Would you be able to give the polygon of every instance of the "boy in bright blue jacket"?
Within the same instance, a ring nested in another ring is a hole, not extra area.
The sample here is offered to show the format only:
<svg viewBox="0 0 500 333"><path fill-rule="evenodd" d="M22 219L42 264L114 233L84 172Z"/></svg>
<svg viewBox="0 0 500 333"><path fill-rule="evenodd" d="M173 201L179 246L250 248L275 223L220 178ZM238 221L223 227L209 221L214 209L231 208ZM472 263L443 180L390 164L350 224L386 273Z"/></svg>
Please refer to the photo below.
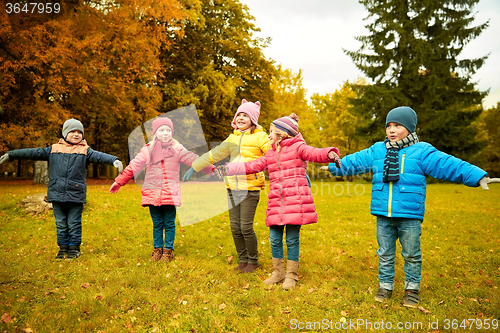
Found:
<svg viewBox="0 0 500 333"><path fill-rule="evenodd" d="M409 307L417 307L419 300L419 290L422 264L420 244L421 226L424 217L427 175L439 179L462 183L471 187L481 186L488 190L487 183L500 182L500 179L487 179L487 173L479 168L438 150L428 143L420 142L416 134L417 114L409 107L399 107L390 111L386 119L386 138L384 142L377 142L371 147L343 158L340 170L333 163L329 164L329 171L335 176L341 176L373 173L371 208L371 213L377 217L377 239L379 246L377 253L379 260L379 288L374 300L381 302L390 298L394 287L396 242L398 237L402 246L402 255L404 259L405 285L405 295L403 305Z"/></svg>

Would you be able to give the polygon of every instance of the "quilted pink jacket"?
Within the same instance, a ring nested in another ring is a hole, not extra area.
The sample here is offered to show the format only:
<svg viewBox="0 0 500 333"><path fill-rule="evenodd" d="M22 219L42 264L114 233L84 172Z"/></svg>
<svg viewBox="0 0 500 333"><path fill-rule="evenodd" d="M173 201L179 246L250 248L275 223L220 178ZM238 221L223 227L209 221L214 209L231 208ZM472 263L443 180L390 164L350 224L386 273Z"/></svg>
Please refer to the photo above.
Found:
<svg viewBox="0 0 500 333"><path fill-rule="evenodd" d="M281 148L278 153L275 147L267 151L264 156L256 160L243 163L228 163L228 175L247 174L256 173L268 168L270 182L266 218L266 223L268 227L275 225L303 225L316 223L318 218L310 188L306 176L306 161L317 163L327 163L332 161L328 158L328 153L333 150L338 153L338 149L334 148L319 149L307 145L299 132L297 136L280 141Z"/></svg>
<svg viewBox="0 0 500 333"><path fill-rule="evenodd" d="M154 206L169 205L181 206L180 171L180 162L190 167L193 161L199 156L189 151L176 141L172 140L173 144L163 150L165 158L156 164L150 164L150 154L151 142L145 145L118 177L114 181L123 186L134 177L134 174L139 174L144 167L146 167L146 172L142 190L141 206L146 206L150 205Z"/></svg>

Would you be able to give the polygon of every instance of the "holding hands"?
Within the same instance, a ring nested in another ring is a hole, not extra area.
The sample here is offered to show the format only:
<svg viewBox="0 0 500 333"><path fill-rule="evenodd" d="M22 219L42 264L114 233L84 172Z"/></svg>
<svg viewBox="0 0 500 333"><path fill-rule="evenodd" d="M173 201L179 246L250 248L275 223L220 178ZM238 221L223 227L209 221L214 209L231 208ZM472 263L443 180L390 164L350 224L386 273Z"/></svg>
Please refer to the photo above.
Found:
<svg viewBox="0 0 500 333"><path fill-rule="evenodd" d="M332 162L333 164L334 162L337 168L341 168L341 161L339 156L340 154L340 152L338 148L332 148L332 150L328 153L328 157ZM328 171L328 167L324 167L327 169L323 169L323 167L321 167L320 170Z"/></svg>
<svg viewBox="0 0 500 333"><path fill-rule="evenodd" d="M215 167L215 168L214 172L220 180L222 180L227 176L228 172L229 171L227 166L225 164Z"/></svg>

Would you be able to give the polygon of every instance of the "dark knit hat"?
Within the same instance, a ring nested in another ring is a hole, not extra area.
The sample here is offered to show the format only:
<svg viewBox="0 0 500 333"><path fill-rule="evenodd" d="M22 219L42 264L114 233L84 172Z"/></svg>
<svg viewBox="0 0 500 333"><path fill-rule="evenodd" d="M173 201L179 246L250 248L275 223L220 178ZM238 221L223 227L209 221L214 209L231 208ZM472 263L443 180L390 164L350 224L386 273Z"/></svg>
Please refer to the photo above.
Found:
<svg viewBox="0 0 500 333"><path fill-rule="evenodd" d="M278 131L279 132L284 132L288 134L289 136L294 137L299 133L298 116L293 113L289 116L287 116L279 118L272 122L272 123Z"/></svg>
<svg viewBox="0 0 500 333"><path fill-rule="evenodd" d="M412 108L405 106L401 106L403 107L398 107L391 110L388 114L386 120L386 125L391 122L398 123L402 125L411 133L415 132L417 123L417 115Z"/></svg>
<svg viewBox="0 0 500 333"><path fill-rule="evenodd" d="M153 133L154 135L157 130L157 129L163 125L167 125L171 130L173 135L174 130L173 125L173 124L170 118L166 117L159 117L154 120L152 125L153 129Z"/></svg>
<svg viewBox="0 0 500 333"><path fill-rule="evenodd" d="M63 125L62 134L63 134L63 138L66 138L69 132L71 132L77 130L81 132L82 132L82 136L84 134L84 130L83 126L81 122L75 119L67 119Z"/></svg>

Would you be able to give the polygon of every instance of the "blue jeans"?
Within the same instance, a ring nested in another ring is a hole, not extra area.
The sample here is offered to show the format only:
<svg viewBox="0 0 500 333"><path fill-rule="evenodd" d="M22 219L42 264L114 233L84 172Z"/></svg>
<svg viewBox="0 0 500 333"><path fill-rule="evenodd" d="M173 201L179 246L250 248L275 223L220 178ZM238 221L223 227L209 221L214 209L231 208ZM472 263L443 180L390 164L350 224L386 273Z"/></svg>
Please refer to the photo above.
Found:
<svg viewBox="0 0 500 333"><path fill-rule="evenodd" d="M377 253L379 260L379 287L393 291L394 287L396 243L398 237L402 248L401 254L404 259L405 289L419 290L421 278L422 260L420 241L420 237L422 232L421 225L422 221L417 219L401 218L390 218L381 216L377 216L377 239L379 246Z"/></svg>
<svg viewBox="0 0 500 333"><path fill-rule="evenodd" d="M152 218L153 224L153 232L154 248L163 248L173 250L174 248L175 233L175 229L176 207L173 205L166 205L162 206L149 206L150 214ZM165 238L163 238L163 233L165 234Z"/></svg>
<svg viewBox="0 0 500 333"><path fill-rule="evenodd" d="M299 238L301 225L286 225L286 242L288 252L287 257L288 260L299 261L300 243ZM279 259L284 258L283 243L283 234L285 226L270 226L270 240L272 255L273 258Z"/></svg>
<svg viewBox="0 0 500 333"><path fill-rule="evenodd" d="M82 225L81 221L83 209L83 203L63 202L52 202L54 216L56 221L57 239L57 245L81 246L82 230Z"/></svg>

